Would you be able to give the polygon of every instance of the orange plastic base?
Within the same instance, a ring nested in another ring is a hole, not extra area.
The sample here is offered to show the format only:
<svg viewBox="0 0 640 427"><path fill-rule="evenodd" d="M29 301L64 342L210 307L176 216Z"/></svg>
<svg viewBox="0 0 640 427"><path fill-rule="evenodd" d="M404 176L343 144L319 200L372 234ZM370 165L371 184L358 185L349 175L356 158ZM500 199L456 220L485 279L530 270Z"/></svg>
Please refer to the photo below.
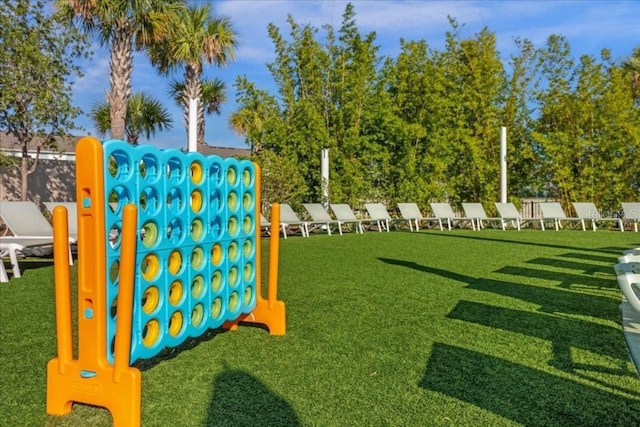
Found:
<svg viewBox="0 0 640 427"><path fill-rule="evenodd" d="M271 335L281 336L286 334L286 316L285 303L282 301L274 301L270 303L266 300L259 298L254 309L251 313L241 316L233 321L223 324L224 329L236 330L240 322L264 324L267 327Z"/></svg>
<svg viewBox="0 0 640 427"><path fill-rule="evenodd" d="M70 413L74 402L103 407L109 410L112 416L114 426L129 426L136 427L140 425L141 391L141 376L138 369L129 367L122 370L118 382L113 381L114 376L113 367L108 365L103 368L92 377L83 377L83 371L77 361L72 361L60 367L59 358L53 358L47 365L47 402L46 410L49 415L64 415Z"/></svg>

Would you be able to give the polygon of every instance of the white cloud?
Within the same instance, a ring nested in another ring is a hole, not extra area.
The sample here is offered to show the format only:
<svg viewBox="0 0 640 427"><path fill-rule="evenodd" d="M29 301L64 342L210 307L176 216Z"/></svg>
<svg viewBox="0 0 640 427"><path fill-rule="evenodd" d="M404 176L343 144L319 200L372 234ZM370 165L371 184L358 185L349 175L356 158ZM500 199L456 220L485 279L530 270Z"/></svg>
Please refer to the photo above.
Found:
<svg viewBox="0 0 640 427"><path fill-rule="evenodd" d="M94 55L92 60L85 62L82 68L84 76L74 82L74 92L97 93L103 94L107 84L108 84L109 70L109 59L108 55Z"/></svg>

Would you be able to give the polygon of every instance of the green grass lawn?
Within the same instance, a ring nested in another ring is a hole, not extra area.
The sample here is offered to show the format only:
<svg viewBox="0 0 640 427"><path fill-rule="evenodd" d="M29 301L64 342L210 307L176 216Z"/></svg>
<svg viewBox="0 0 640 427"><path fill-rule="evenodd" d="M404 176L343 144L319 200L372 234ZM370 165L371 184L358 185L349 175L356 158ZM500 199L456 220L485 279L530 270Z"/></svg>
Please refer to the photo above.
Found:
<svg viewBox="0 0 640 427"><path fill-rule="evenodd" d="M279 296L287 305L287 335L275 338L259 327L243 326L232 332L216 331L142 366L142 426L640 426L640 378L629 358L621 330L619 306L621 296L612 267L623 250L640 246L640 233L599 230L595 233L572 230L546 231L457 230L450 232L430 231L327 235L281 240ZM55 323L51 264L24 265L24 277L0 285L0 426L109 426L112 419L106 410L77 404L66 418L45 415L46 364L55 354Z"/></svg>

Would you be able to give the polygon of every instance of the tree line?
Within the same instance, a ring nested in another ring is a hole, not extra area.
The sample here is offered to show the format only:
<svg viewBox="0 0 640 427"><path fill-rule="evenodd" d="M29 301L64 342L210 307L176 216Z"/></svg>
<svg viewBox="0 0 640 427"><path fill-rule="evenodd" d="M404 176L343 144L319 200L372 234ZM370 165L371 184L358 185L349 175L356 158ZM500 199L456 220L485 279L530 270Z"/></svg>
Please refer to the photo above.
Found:
<svg viewBox="0 0 640 427"><path fill-rule="evenodd" d="M619 202L639 199L640 184L640 45L623 63L616 63L607 49L602 50L600 59L585 54L575 61L568 41L561 35L551 35L544 46L536 48L528 39L515 39L516 52L504 62L496 48L496 35L487 28L470 37L461 37L459 22L451 18L443 49L432 48L425 40L400 40L400 52L396 57L380 56L375 33L362 34L357 27L355 8L349 3L344 12L340 29L299 24L290 15L288 38L273 24L267 29L274 46L275 60L267 65L277 86L277 93L268 93L241 75L236 81L238 110L230 118L231 125L245 137L262 166L266 200L297 204L303 201L321 201L320 151L329 147L331 160L330 200L359 206L366 201L380 201L392 206L397 202L413 201L424 207L430 202L498 201L500 178L500 127L508 128L508 189L512 201L541 194L561 201L568 207L570 201L593 201L603 210L619 209ZM279 185L268 185L271 178Z"/></svg>

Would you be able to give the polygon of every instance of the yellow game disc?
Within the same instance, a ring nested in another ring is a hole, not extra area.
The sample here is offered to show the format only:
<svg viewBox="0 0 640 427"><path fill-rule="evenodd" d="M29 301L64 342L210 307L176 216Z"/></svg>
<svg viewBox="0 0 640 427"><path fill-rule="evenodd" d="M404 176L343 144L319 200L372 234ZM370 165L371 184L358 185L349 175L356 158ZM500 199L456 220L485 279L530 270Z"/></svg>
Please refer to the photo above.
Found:
<svg viewBox="0 0 640 427"><path fill-rule="evenodd" d="M211 287L214 292L218 292L220 290L222 283L222 275L220 271L216 270L212 276L211 283Z"/></svg>
<svg viewBox="0 0 640 427"><path fill-rule="evenodd" d="M217 319L220 315L222 311L222 302L220 298L218 297L219 298L215 298L212 304L211 309L211 314L214 319Z"/></svg>
<svg viewBox="0 0 640 427"><path fill-rule="evenodd" d="M247 192L246 191L243 195L243 205L246 210L248 210L251 208L253 201L253 199L251 193Z"/></svg>
<svg viewBox="0 0 640 427"><path fill-rule="evenodd" d="M228 277L228 281L231 286L235 286L238 278L238 272L236 267L234 266L229 270Z"/></svg>
<svg viewBox="0 0 640 427"><path fill-rule="evenodd" d="M237 292L232 292L229 297L229 301L228 305L229 309L231 312L235 312L238 308L239 304L239 300Z"/></svg>
<svg viewBox="0 0 640 427"><path fill-rule="evenodd" d="M116 284L119 278L119 261L115 260L111 265L109 272L109 279L111 283L112 284Z"/></svg>
<svg viewBox="0 0 640 427"><path fill-rule="evenodd" d="M245 264L243 271L245 281L249 281L251 279L253 272L253 267L251 263L249 263Z"/></svg>
<svg viewBox="0 0 640 427"><path fill-rule="evenodd" d="M213 265L216 266L220 265L222 258L223 253L222 248L220 244L217 243L213 245L212 249L212 253L211 260Z"/></svg>
<svg viewBox="0 0 640 427"><path fill-rule="evenodd" d="M236 184L237 177L237 173L235 168L230 166L227 172L227 180L228 184L233 186L234 185Z"/></svg>
<svg viewBox="0 0 640 427"><path fill-rule="evenodd" d="M141 266L141 271L142 275L145 280L150 281L154 280L160 272L160 263L157 255L151 253L146 255L142 261Z"/></svg>
<svg viewBox="0 0 640 427"><path fill-rule="evenodd" d="M196 327L199 326L202 321L204 317L204 310L202 304L199 303L195 305L191 315L191 324Z"/></svg>
<svg viewBox="0 0 640 427"><path fill-rule="evenodd" d="M193 298L199 298L202 294L204 290L204 281L202 276L198 275L193 279L191 287L191 293Z"/></svg>
<svg viewBox="0 0 640 427"><path fill-rule="evenodd" d="M228 195L227 201L227 205L228 209L234 211L237 209L238 205L238 197L236 193L231 191Z"/></svg>
<svg viewBox="0 0 640 427"><path fill-rule="evenodd" d="M202 165L198 162L196 161L190 164L190 171L191 181L195 184L200 184L203 178L203 172Z"/></svg>
<svg viewBox="0 0 640 427"><path fill-rule="evenodd" d="M183 286L180 280L176 280L170 285L169 290L169 294L168 298L171 305L177 305L181 302L183 295Z"/></svg>
<svg viewBox="0 0 640 427"><path fill-rule="evenodd" d="M203 201L202 194L199 190L195 190L191 192L190 205L193 211L193 212L198 213L201 211L203 205Z"/></svg>
<svg viewBox="0 0 640 427"><path fill-rule="evenodd" d="M195 247L191 255L191 263L192 267L196 269L200 269L203 266L204 262L204 255L203 251L201 247Z"/></svg>
<svg viewBox="0 0 640 427"><path fill-rule="evenodd" d="M253 294L253 292L252 288L248 287L247 287L244 292L244 303L245 305L249 305L251 302Z"/></svg>
<svg viewBox="0 0 640 427"><path fill-rule="evenodd" d="M168 268L169 272L173 275L177 275L180 271L182 266L182 255L179 250L175 250L170 253L168 261Z"/></svg>
<svg viewBox="0 0 640 427"><path fill-rule="evenodd" d="M251 175L251 171L248 169L244 169L242 175L243 183L245 186L249 186L251 183L252 176Z"/></svg>
<svg viewBox="0 0 640 427"><path fill-rule="evenodd" d="M246 240L243 245L243 252L245 257L250 257L251 254L253 249L252 241L250 240Z"/></svg>
<svg viewBox="0 0 640 427"><path fill-rule="evenodd" d="M110 308L110 315L112 319L115 319L117 314L117 295L112 301Z"/></svg>
<svg viewBox="0 0 640 427"><path fill-rule="evenodd" d="M143 330L142 335L142 341L144 346L148 348L153 346L159 338L160 328L159 323L156 319L152 319L146 324Z"/></svg>
<svg viewBox="0 0 640 427"><path fill-rule="evenodd" d="M159 292L157 287L151 286L145 290L143 294L141 303L143 312L147 314L151 314L157 308L159 300Z"/></svg>
<svg viewBox="0 0 640 427"><path fill-rule="evenodd" d="M238 232L238 222L236 218L237 217L232 217L229 219L228 226L228 231L231 236L235 236Z"/></svg>
<svg viewBox="0 0 640 427"><path fill-rule="evenodd" d="M168 329L170 335L174 337L178 335L182 329L183 323L183 317L181 311L175 311L171 316L169 320L169 324Z"/></svg>
<svg viewBox="0 0 640 427"><path fill-rule="evenodd" d="M141 234L143 234L142 241L143 245L148 248L153 246L157 242L158 238L158 228L156 224L152 221L148 221L143 225Z"/></svg>
<svg viewBox="0 0 640 427"><path fill-rule="evenodd" d="M252 224L252 218L248 215L244 217L243 222L243 229L246 234L250 233L251 232Z"/></svg>
<svg viewBox="0 0 640 427"><path fill-rule="evenodd" d="M229 246L228 251L229 260L232 262L236 261L238 257L238 246L236 242L234 241L235 242L231 242Z"/></svg>
<svg viewBox="0 0 640 427"><path fill-rule="evenodd" d="M204 234L204 226L201 220L197 218L192 221L191 226L191 236L193 240L197 241L201 240Z"/></svg>

